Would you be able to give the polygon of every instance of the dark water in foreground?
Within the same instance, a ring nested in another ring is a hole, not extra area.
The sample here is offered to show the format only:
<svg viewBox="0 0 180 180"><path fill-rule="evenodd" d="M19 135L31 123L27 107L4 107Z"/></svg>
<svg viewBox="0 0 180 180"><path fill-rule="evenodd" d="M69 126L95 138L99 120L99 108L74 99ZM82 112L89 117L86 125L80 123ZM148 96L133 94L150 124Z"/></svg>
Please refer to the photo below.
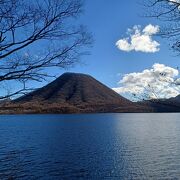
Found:
<svg viewBox="0 0 180 180"><path fill-rule="evenodd" d="M6 179L10 178L19 179L98 179L166 179L180 179L180 114L94 114L92 115L26 115L0 116L0 179Z"/></svg>

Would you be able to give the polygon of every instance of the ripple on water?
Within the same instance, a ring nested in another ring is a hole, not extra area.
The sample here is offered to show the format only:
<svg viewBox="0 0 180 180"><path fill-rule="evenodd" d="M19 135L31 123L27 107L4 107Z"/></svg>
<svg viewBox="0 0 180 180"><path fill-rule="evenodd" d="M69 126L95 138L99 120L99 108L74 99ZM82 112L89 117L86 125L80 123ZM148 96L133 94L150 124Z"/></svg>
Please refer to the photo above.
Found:
<svg viewBox="0 0 180 180"><path fill-rule="evenodd" d="M95 114L93 115L33 115L11 116L1 116L0 121L0 179L76 179L166 179L178 179L180 175L180 114Z"/></svg>

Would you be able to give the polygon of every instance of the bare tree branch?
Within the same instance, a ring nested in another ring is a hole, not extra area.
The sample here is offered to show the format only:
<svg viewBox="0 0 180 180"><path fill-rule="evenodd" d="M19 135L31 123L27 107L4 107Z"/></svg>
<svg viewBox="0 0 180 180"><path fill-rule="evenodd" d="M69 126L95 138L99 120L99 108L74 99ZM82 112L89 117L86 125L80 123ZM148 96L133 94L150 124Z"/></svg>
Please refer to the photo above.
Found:
<svg viewBox="0 0 180 180"><path fill-rule="evenodd" d="M147 13L146 12L146 17L153 17L158 19L165 23L162 25L161 32L159 33L162 37L167 38L171 45L172 49L179 53L180 51L180 40L179 42L180 34L180 2L177 0L149 0L145 2L144 3L145 9Z"/></svg>
<svg viewBox="0 0 180 180"><path fill-rule="evenodd" d="M80 56L84 54L85 46L89 46L92 42L91 36L84 27L75 22L82 11L82 0L47 0L43 1L37 0L28 1L24 0L0 0L0 83L6 81L6 82L15 80L22 84L31 81L43 81L49 76L46 72L46 68L52 68L56 67L65 68L71 66L79 60ZM26 91L28 88L24 88L12 93L8 97L13 96ZM5 94L3 98L7 98ZM0 97L1 100L3 97Z"/></svg>

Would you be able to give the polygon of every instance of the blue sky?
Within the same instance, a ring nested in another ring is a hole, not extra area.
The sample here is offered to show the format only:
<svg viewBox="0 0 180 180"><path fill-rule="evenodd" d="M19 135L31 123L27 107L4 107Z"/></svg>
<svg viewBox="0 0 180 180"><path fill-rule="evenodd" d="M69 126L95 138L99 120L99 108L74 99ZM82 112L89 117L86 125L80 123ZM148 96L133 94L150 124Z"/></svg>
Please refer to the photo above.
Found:
<svg viewBox="0 0 180 180"><path fill-rule="evenodd" d="M127 36L126 32L128 28L131 28L135 25L140 25L144 27L149 24L161 26L160 22L154 19L150 18L143 17L144 10L142 5L138 1L126 0L115 0L111 1L97 0L99 1L91 0L86 0L83 16L82 14L80 21L87 26L87 27L92 33L95 41L91 50L91 55L82 57L82 62L84 63L78 65L73 68L69 69L69 71L76 72L87 73L93 76L111 88L116 87L118 82L120 78L117 74L124 74L141 71L147 68L151 68L154 63L162 63L168 66L175 67L180 66L180 59L173 53L168 44L167 40L163 39L159 37L154 37L160 44L160 51L155 53L131 52L124 52L119 50L115 45L115 44L119 39Z"/></svg>

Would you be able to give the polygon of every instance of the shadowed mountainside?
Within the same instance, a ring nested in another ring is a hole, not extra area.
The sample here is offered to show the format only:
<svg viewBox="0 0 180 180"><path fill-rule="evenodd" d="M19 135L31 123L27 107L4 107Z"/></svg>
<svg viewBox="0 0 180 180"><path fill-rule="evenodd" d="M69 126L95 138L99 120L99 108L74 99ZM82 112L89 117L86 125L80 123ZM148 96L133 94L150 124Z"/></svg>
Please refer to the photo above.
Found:
<svg viewBox="0 0 180 180"><path fill-rule="evenodd" d="M143 111L141 107L121 96L103 84L92 77L88 75L77 73L65 73L52 82L45 86L37 90L19 98L13 101L14 108L10 111L18 111L28 113L74 113L97 112L130 112Z"/></svg>
<svg viewBox="0 0 180 180"><path fill-rule="evenodd" d="M107 104L116 103L121 103L125 105L131 103L130 101L122 97L118 94L90 76L89 75L73 73L64 73L63 75L58 78L54 81L47 85L25 96L21 97L16 100L16 102L24 102L37 100L40 101L47 101L50 103L68 103L74 105L81 105L82 103L95 104L103 103Z"/></svg>

